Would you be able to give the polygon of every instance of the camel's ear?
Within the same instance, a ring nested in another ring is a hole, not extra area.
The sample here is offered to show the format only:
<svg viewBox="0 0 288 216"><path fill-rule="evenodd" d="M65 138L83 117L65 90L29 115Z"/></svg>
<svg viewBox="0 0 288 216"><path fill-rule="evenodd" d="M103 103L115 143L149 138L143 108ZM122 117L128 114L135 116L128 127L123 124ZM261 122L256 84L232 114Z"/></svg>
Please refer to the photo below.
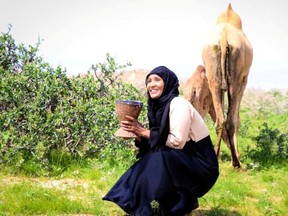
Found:
<svg viewBox="0 0 288 216"><path fill-rule="evenodd" d="M196 70L200 73L203 72L205 72L205 67L202 65L198 65Z"/></svg>

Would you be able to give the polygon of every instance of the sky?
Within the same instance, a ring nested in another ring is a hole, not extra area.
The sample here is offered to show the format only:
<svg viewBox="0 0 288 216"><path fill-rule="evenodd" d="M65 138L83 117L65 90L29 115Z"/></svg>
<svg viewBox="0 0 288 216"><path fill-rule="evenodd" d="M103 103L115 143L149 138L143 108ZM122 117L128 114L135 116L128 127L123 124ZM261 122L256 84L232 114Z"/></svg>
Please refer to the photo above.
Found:
<svg viewBox="0 0 288 216"><path fill-rule="evenodd" d="M225 11L230 2L234 11L239 14L242 20L242 28L253 47L253 62L250 70L247 87L262 89L288 89L288 23L288 1L260 0L130 0L0 0L0 32L7 32L9 24L13 25L11 33L17 44L22 43L26 45L36 45L39 38L41 43L38 55L42 56L44 60L54 67L60 66L66 68L68 76L87 72L93 64L105 62L106 52L110 54L118 64L125 64L129 62L133 65L126 70L139 69L151 70L160 65L164 65L176 73L179 78L189 78L198 65L203 65L202 56L202 49L216 22L218 16L221 12Z"/></svg>

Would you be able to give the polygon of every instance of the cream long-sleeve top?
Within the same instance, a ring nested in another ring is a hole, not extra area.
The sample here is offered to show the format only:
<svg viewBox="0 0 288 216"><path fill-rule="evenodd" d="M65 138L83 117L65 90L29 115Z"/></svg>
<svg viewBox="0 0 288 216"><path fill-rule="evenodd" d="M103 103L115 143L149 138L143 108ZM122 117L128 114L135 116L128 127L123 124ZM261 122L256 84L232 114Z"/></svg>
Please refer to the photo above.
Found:
<svg viewBox="0 0 288 216"><path fill-rule="evenodd" d="M181 97L176 97L171 100L170 106L170 111L169 115L170 121L170 131L166 142L166 146L168 146L172 148L181 149L185 146L185 143L191 139L196 142L208 136L209 132L207 127L203 119L193 106L192 106L190 102L185 99Z"/></svg>

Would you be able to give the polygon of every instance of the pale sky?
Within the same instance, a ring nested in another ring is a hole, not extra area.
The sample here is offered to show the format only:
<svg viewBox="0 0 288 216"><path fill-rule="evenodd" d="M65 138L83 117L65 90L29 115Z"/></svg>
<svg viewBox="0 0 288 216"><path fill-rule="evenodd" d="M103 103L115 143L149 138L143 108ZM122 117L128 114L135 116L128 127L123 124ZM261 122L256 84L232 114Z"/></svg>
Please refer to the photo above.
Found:
<svg viewBox="0 0 288 216"><path fill-rule="evenodd" d="M12 27L11 34L18 44L35 45L39 38L43 40L38 54L54 67L60 65L67 70L68 75L87 72L91 65L105 61L106 53L110 54L120 64L124 64L129 61L133 66L126 69L145 69L150 70L160 65L165 65L176 73L179 78L187 78L193 73L199 64L203 64L202 57L202 50L207 38L215 25L218 15L226 9L229 3L242 19L243 30L253 47L254 57L248 80L248 87L264 89L271 88L287 89L288 77L288 23L288 1L264 0L164 0L8 0L0 0L0 32L7 32L9 23Z"/></svg>

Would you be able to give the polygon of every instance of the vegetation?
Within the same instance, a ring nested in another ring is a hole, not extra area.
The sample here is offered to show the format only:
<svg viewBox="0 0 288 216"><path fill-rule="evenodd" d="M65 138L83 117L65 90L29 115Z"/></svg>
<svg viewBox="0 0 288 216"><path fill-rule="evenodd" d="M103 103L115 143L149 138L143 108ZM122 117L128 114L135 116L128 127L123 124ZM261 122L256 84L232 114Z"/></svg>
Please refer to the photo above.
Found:
<svg viewBox="0 0 288 216"><path fill-rule="evenodd" d="M60 67L53 69L39 57L36 54L38 48L27 48L23 45L17 46L8 31L1 38L0 88L0 158L1 164L8 166L15 172L22 171L27 174L32 175L56 174L62 172L74 160L80 160L90 157L101 157L106 158L112 156L112 152L122 143L112 135L119 124L115 112L115 100L129 98L141 100L142 96L134 86L118 82L113 76L115 72L126 67L128 65L119 65L107 53L107 63L92 64L91 71L84 77L68 78L65 71ZM66 155L65 161L61 159ZM105 147L105 152L100 151Z"/></svg>
<svg viewBox="0 0 288 216"><path fill-rule="evenodd" d="M60 67L54 69L37 55L39 43L34 46L17 45L9 32L3 33L0 37L0 202L0 215L121 215L125 213L112 203L101 201L103 196L134 161L136 152L132 140L125 140L112 136L119 125L115 111L115 99L127 99L146 101L135 86L118 81L117 74L130 64L120 65L107 53L106 62L93 65L87 75L68 78L65 71ZM288 121L288 93L276 90L246 90L240 112L241 122L238 139L243 170L232 170L229 149L223 144L221 151L220 168L220 176L216 184L209 193L200 199L200 208L193 215L285 215L288 211L287 173L288 145L287 127ZM206 121L211 133L212 139L215 140L215 130L212 122L207 116ZM145 105L140 117L140 122L147 122Z"/></svg>

